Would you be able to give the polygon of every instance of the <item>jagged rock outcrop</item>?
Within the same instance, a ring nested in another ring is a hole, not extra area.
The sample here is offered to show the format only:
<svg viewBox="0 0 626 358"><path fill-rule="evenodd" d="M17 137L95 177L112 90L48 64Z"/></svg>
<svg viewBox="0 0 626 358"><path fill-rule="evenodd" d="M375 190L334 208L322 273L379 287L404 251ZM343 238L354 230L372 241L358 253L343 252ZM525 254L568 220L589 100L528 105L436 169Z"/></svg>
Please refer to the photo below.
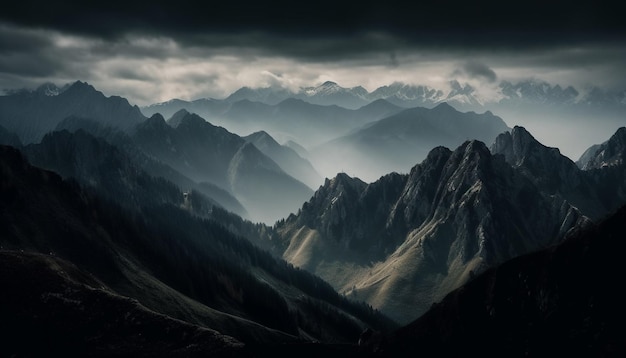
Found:
<svg viewBox="0 0 626 358"><path fill-rule="evenodd" d="M518 169L541 190L549 194L558 195L564 198L570 203L581 210L584 214L592 218L599 218L608 212L596 194L594 185L573 161L561 154L558 148L547 147L540 143L523 127L515 126L511 131L499 134L491 148L491 153L504 155L506 161L512 166Z"/></svg>
<svg viewBox="0 0 626 358"><path fill-rule="evenodd" d="M288 261L313 271L333 284L342 292L366 301L401 322L407 322L423 313L434 302L478 272L516 256L556 243L572 229L586 225L588 219L563 199L543 192L523 174L506 163L503 156L493 156L482 142L468 141L454 151L439 147L434 149L422 163L414 167L409 175L391 174L369 185L341 174L326 183L302 209L301 213L290 217L276 228L286 242L283 255Z"/></svg>
<svg viewBox="0 0 626 358"><path fill-rule="evenodd" d="M623 301L626 297L621 285L616 283L613 273L622 270L622 254L626 248L623 238L626 231L626 206L599 224L576 233L557 246L516 258L497 267L490 269L448 295L421 317L385 339L380 351L382 357L414 357L418 355L448 357L473 356L488 357L521 356L538 357L561 356L621 356L626 351L624 318L626 311Z"/></svg>
<svg viewBox="0 0 626 358"><path fill-rule="evenodd" d="M625 164L626 150L626 127L621 127L616 132L609 140L604 143L590 147L581 157L578 162L579 167L584 170L588 170L614 166L620 166Z"/></svg>

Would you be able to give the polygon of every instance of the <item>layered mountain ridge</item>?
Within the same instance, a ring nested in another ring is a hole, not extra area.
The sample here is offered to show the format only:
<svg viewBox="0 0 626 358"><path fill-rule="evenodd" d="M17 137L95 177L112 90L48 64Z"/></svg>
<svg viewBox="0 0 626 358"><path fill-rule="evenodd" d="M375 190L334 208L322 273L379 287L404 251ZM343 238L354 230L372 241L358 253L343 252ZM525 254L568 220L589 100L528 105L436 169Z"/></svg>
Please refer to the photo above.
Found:
<svg viewBox="0 0 626 358"><path fill-rule="evenodd" d="M373 355L417 353L411 334L431 330L440 336L430 339L423 353L438 345L470 344L480 338L458 340L457 334L473 324L470 316L492 325L477 332L515 343L521 351L506 351L506 343L482 352L536 353L541 337L530 332L536 324L540 333L552 328L580 338L586 347L620 347L603 328L615 332L616 326L591 307L602 301L614 308L618 300L599 299L586 290L597 271L568 269L569 258L559 259L557 273L528 273L529 268L553 265L550 251L542 251L540 263L520 255L563 244L626 203L626 129L621 127L605 142L591 146L575 164L558 149L544 145L522 126L510 127L491 112L459 112L457 108L484 108L485 101L468 84L452 83L450 93L397 84L375 90L387 98L359 103L373 94L361 87L345 89L332 82L303 90L301 98L268 90L247 89L226 100L171 101L158 106L166 113L131 119L137 109L118 97L109 97L80 82L60 88L48 83L33 91L13 92L1 99L0 142L18 148L0 147L0 257L0 277L24 277L41 269L42 277L26 282L12 282L0 297L6 306L2 329L18 328L9 356L62 351L69 340L87 337L93 344L75 346L79 351L88 346L113 353L163 350L164 355L192 354L274 356L280 352ZM602 103L603 93L595 93L593 101L575 89L531 82L503 86L501 105L533 117L524 107L535 103L536 111L564 106L573 111L603 103L609 110L621 108L619 93ZM370 307L350 302L365 302L403 324L423 315L426 321L408 326L372 352L363 346L311 344L312 341L355 343L358 335L365 346L395 325ZM558 275L573 281L584 275L584 297L575 302L579 315L557 307L569 303L576 286L542 285ZM24 348L19 334L33 329L35 340L58 336L58 344L43 345L41 350ZM135 344L109 330L84 326L87 319L121 326ZM419 97L433 108L401 108L391 99L395 93L405 104ZM4 128L20 105L30 105L18 127ZM312 143L332 135L319 149L299 140L302 135ZM604 287L614 278L611 271L597 281ZM150 340L170 329L177 331L171 337ZM355 109L339 108L337 101L351 102ZM196 348L181 348L171 341L187 342ZM332 163L320 171L327 179L316 173L320 162ZM238 136L228 124L247 129ZM136 319L155 323L152 331ZM587 242L579 251L586 255L592 245ZM39 143L31 142L30 134L42 135ZM612 224L618 238L624 229ZM514 262L531 262L520 270ZM51 120L37 115L49 110ZM361 157L347 157L351 149ZM242 217L265 221L255 224ZM59 326L59 316L69 324Z"/></svg>
<svg viewBox="0 0 626 358"><path fill-rule="evenodd" d="M431 149L437 146L456 147L467 140L474 139L490 143L501 133L509 129L504 121L490 112L479 114L472 112L460 112L444 102L432 109L419 107L405 110L377 121L357 130L350 134L330 141L312 149L311 153L315 166L326 173L345 171L371 182L384 174L395 171L401 172L423 160ZM345 158L345 160L326 160L332 156Z"/></svg>
<svg viewBox="0 0 626 358"><path fill-rule="evenodd" d="M131 106L127 100L118 96L107 97L87 83L78 81L60 90L45 85L32 92L23 91L7 96L0 96L0 124L10 131L15 133L24 144L36 143L47 133L53 130L61 121L70 116L76 116L93 119L103 124L116 127L128 132L136 125L146 119L137 106Z"/></svg>
<svg viewBox="0 0 626 358"><path fill-rule="evenodd" d="M612 92L594 88L582 90L571 86L563 87L558 84L554 85L544 81L531 79L517 82L502 81L497 85L498 98L484 98L477 90L468 84L462 84L455 80L450 81L446 89L438 89L425 85L411 85L400 82L396 82L376 88L370 92L360 86L349 88L343 87L333 81L327 81L317 86L304 87L294 90L278 87L264 87L260 88L242 87L225 98L225 102L232 103L243 100L247 100L275 105L288 98L301 99L314 104L325 105L337 105L351 109L356 109L376 100L384 99L396 105L407 107L423 106L432 107L439 103L450 102L456 105L483 105L487 102L499 104L513 105L530 104L602 106L620 107L626 103L624 90ZM143 108L151 112L150 107L162 107L169 103L165 102Z"/></svg>
<svg viewBox="0 0 626 358"><path fill-rule="evenodd" d="M511 258L558 242L572 230L590 222L584 215L561 198L541 191L531 180L505 162L503 156L493 156L481 141L468 141L454 151L441 147L432 150L422 163L414 167L408 175L390 174L369 185L342 174L329 181L305 204L298 215L292 215L276 227L285 243L277 249L290 262L312 271L331 282L339 291L366 301L401 322L407 322L423 313L428 307L476 273Z"/></svg>
<svg viewBox="0 0 626 358"><path fill-rule="evenodd" d="M220 127L212 125L196 114L186 113L175 128L168 125L162 115L156 114L136 128L133 139L144 152L154 157L195 181L212 183L233 193L242 203L252 218L270 223L296 210L298 205L312 194L312 190L301 182L284 172L280 166L244 139ZM270 208L265 203L273 198L277 199Z"/></svg>
<svg viewBox="0 0 626 358"><path fill-rule="evenodd" d="M147 202L139 209L127 209L80 188L75 182L64 181L57 174L30 166L15 148L1 146L0 151L0 169L3 179L0 195L4 204L0 209L2 233L0 243L2 250L18 250L54 256L50 264L65 267L67 261L76 266L69 277L92 276L103 283L107 292L133 298L152 311L203 327L209 327L246 343L293 342L299 340L321 339L325 341L354 341L366 326L388 329L392 323L365 306L355 305L338 295L323 281L305 272L296 270L250 244L247 240L233 235L219 223L203 220L189 214L185 209L166 203ZM56 294L57 287L51 283L48 301L37 302L37 307L28 307L29 301L13 302L12 312L23 312L35 308L59 313L68 312L67 323L80 329L84 322L74 318L77 310L55 311L54 302L73 302L85 296L78 288ZM2 320L3 327L32 327L28 323ZM126 325L130 318L122 313L109 317ZM13 288L33 291L27 281ZM23 261L25 273L36 268ZM10 297L20 297L26 292L10 292ZM89 302L77 302L78 307L89 307ZM44 329L53 328L44 321ZM147 328L136 327L139 333ZM3 290L2 299L9 293ZM17 347L19 353L26 348Z"/></svg>

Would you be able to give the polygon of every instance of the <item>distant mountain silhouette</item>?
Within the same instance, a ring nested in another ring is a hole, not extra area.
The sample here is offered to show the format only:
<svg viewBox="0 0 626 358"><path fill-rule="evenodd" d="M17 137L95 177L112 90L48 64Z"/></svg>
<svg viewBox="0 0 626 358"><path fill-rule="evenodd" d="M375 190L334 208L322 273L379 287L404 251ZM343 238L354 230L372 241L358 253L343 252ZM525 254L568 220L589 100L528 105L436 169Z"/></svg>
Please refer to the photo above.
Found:
<svg viewBox="0 0 626 358"><path fill-rule="evenodd" d="M490 144L497 135L509 129L502 119L490 113L478 114L471 112L463 113L444 103L432 109L420 108L409 109L372 123L348 135L333 140L311 149L312 160L315 166L326 175L344 170L351 174L370 181L392 171L403 171L425 158L429 151L436 146L456 147L468 139L476 139Z"/></svg>
<svg viewBox="0 0 626 358"><path fill-rule="evenodd" d="M309 161L303 158L293 149L287 146L281 145L274 140L266 131L255 132L243 138L247 141L251 143L258 149L274 161L288 174L302 182L314 190L323 183L323 180Z"/></svg>
<svg viewBox="0 0 626 358"><path fill-rule="evenodd" d="M251 219L271 223L294 212L301 203L310 197L313 191L301 182L286 173L271 159L245 140L221 127L214 126L195 114L185 113L175 128L167 124L162 116L157 114L138 126L132 138L137 145L147 154L158 159L196 182L205 182L213 184L230 192L243 204Z"/></svg>
<svg viewBox="0 0 626 358"><path fill-rule="evenodd" d="M8 130L17 134L21 141L25 144L37 142L47 133L55 129L59 122L70 116L75 116L92 119L106 126L112 126L127 131L146 119L137 106L131 106L126 99L116 96L107 97L87 83L78 81L62 90L45 85L38 90L32 92L22 91L6 96L0 96L0 124Z"/></svg>

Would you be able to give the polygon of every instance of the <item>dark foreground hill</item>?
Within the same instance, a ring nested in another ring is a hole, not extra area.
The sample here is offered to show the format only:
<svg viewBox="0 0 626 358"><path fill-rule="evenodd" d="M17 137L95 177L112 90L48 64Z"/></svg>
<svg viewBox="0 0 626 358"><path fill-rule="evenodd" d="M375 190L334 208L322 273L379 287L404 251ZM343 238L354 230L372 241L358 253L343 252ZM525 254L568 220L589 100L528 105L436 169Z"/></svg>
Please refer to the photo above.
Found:
<svg viewBox="0 0 626 358"><path fill-rule="evenodd" d="M84 189L74 182L62 180L57 174L31 166L16 149L0 145L0 249L52 255L55 259L34 261L32 269L5 276L17 280L14 285L0 290L3 301L14 305L2 305L3 309L32 316L30 321L19 320L14 323L26 331L38 329L38 309L53 318L52 326L74 327L80 335L106 328L108 322L126 322L126 311L111 312L100 319L90 320L92 309L63 311L66 307L54 306L58 299L64 304L82 300L83 295L91 295L89 287L104 289L102 299L105 305L110 293L135 299L149 310L204 328L213 329L247 344L281 344L300 341L355 342L364 328L389 329L393 324L367 306L355 304L337 294L328 284L308 273L295 269L283 261L276 260L241 237L235 236L219 224L193 216L182 208L168 204L147 204L137 210L129 211L114 203L100 198L90 190ZM77 277L95 277L105 288L88 278L75 291L70 283L61 282L54 286L54 281L63 278L76 282ZM28 275L37 276L41 269L44 276L47 269L49 279L37 277L29 280ZM58 263L56 257L75 265L76 270L68 268L70 264ZM96 349L98 345L87 339L87 348ZM41 291L30 300L19 299ZM147 325L142 335L151 333L151 326ZM12 324L3 322L5 329L11 330ZM45 267L60 268L55 274ZM29 343L35 345L47 342L34 340ZM49 280L52 287L45 286Z"/></svg>
<svg viewBox="0 0 626 358"><path fill-rule="evenodd" d="M80 356L103 357L117 356L220 357L245 357L244 345L231 337L222 335L215 331L197 326L156 313L144 307L136 300L117 295L101 282L69 262L52 255L14 251L0 250L0 280L3 292L0 296L0 330L3 342L0 356Z"/></svg>
<svg viewBox="0 0 626 358"><path fill-rule="evenodd" d="M558 246L514 259L496 268L489 270L447 296L419 319L397 331L383 346L384 355L396 357L422 356L457 357L461 356L502 357L549 357L566 356L589 357L624 357L626 353L626 304L626 293L623 289L621 274L623 270L622 257L626 247L626 206L600 224L577 233Z"/></svg>

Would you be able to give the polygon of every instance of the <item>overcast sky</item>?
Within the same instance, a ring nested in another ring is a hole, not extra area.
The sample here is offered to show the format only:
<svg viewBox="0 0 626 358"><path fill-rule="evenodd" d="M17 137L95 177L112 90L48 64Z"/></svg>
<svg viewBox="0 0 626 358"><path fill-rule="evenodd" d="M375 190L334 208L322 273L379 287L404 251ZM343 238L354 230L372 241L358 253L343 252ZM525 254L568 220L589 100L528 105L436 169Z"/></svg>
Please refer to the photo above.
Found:
<svg viewBox="0 0 626 358"><path fill-rule="evenodd" d="M96 6L85 1L75 4L21 0L3 8L0 14L0 89L31 87L50 81L59 85L78 80L87 81L106 94L124 96L134 104L143 105L175 98L224 97L242 86L258 87L278 84L292 88L314 85L330 79L345 87L362 85L369 90L397 81L445 88L451 79L472 84L487 96L495 95L494 89L501 80L539 79L564 86L573 85L580 90L593 86L626 90L626 32L621 10L600 1L578 2L527 2L493 1L480 3L432 2L426 5L401 1L363 1L353 7L333 1L247 2L230 1L221 5L185 1L105 2Z"/></svg>

